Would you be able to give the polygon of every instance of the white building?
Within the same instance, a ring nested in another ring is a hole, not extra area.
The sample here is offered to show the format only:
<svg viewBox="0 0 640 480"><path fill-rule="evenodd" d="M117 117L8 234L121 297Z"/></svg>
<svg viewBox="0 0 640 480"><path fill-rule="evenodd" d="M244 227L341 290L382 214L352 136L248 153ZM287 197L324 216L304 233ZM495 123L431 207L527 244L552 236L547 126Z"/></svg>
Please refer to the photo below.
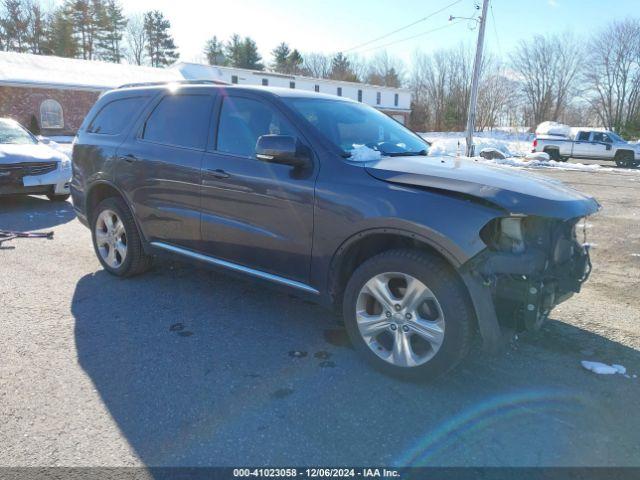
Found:
<svg viewBox="0 0 640 480"><path fill-rule="evenodd" d="M192 80L210 80L221 81L232 84L269 86L299 89L346 97L372 106L386 113L402 123L407 124L411 108L411 94L408 89L385 87L358 83L315 78L296 75L291 75L265 71L259 71L227 67L180 62L176 64L171 68L178 70L185 79Z"/></svg>
<svg viewBox="0 0 640 480"><path fill-rule="evenodd" d="M411 95L408 90L281 74L276 73L190 63L178 63L169 68L157 68L10 52L0 52L0 117L10 117L30 128L38 130L47 135L74 135L86 114L102 92L127 84L136 83L174 82L182 80L212 80L241 85L265 85L289 88L295 88L347 97L373 106L405 124L409 120Z"/></svg>

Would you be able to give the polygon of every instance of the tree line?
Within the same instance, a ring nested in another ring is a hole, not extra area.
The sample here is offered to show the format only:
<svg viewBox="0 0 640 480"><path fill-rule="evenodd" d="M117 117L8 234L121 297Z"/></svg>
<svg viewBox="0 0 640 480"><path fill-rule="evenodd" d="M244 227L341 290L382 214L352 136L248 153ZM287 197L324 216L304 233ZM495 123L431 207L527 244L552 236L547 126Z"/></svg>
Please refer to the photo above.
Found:
<svg viewBox="0 0 640 480"><path fill-rule="evenodd" d="M615 22L583 39L570 35L537 35L525 41L520 41L509 54L501 56L486 54L483 61L478 101L477 128L483 130L504 126L525 126L533 128L544 120L558 121L572 125L602 126L629 136L640 137L640 19L626 19ZM412 91L411 127L421 131L459 131L465 129L474 53L471 44L427 53L416 52L410 69L400 60L383 51L370 58L340 53L302 52L283 41L272 50L270 62L263 61L255 40L235 34L225 40L212 36L203 47L203 56L209 64L260 70L393 87L406 87ZM66 0L60 6L46 10L40 0L0 0L0 50L160 67L171 65L178 59L177 47L171 33L171 22L157 9L126 18L119 0Z"/></svg>
<svg viewBox="0 0 640 480"><path fill-rule="evenodd" d="M0 5L0 50L92 60L100 60L118 63L125 61L139 65L147 64L158 67L170 65L178 59L177 48L170 32L171 24L160 11L154 10L146 12L138 17L125 18L121 4L116 0L67 0L60 6L47 11L39 0L1 0Z"/></svg>

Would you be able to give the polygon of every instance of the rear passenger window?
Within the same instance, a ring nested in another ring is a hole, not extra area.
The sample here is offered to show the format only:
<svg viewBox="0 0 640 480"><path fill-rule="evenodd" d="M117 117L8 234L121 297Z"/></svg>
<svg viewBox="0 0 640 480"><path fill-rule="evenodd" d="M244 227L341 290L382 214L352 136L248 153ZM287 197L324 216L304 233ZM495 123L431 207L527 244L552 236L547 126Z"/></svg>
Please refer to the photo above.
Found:
<svg viewBox="0 0 640 480"><path fill-rule="evenodd" d="M124 128L143 105L147 99L144 97L131 97L113 101L105 105L94 118L86 131L90 133L110 135L116 135L122 132Z"/></svg>
<svg viewBox="0 0 640 480"><path fill-rule="evenodd" d="M589 141L590 133L591 132L579 132L577 140L580 141Z"/></svg>
<svg viewBox="0 0 640 480"><path fill-rule="evenodd" d="M278 112L268 105L259 101L244 98L228 97L224 99L220 117L218 131L217 151L250 157L254 157L257 140L260 136L269 134L286 135L295 135L291 127Z"/></svg>
<svg viewBox="0 0 640 480"><path fill-rule="evenodd" d="M198 149L204 149L207 141L207 135L212 104L212 98L207 95L170 95L163 98L153 111L145 123L142 135L143 139L152 142L175 146Z"/></svg>

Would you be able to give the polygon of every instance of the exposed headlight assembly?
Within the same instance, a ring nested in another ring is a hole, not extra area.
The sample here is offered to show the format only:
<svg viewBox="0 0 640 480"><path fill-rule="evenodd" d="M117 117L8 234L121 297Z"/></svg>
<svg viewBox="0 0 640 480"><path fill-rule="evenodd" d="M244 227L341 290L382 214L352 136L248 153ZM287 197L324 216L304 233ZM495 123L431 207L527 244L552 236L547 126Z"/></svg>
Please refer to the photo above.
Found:
<svg viewBox="0 0 640 480"><path fill-rule="evenodd" d="M514 253L521 253L525 251L525 247L523 227L523 223L524 217L514 216L510 217L496 219L488 223L482 230L480 235L483 241L491 248L495 250Z"/></svg>

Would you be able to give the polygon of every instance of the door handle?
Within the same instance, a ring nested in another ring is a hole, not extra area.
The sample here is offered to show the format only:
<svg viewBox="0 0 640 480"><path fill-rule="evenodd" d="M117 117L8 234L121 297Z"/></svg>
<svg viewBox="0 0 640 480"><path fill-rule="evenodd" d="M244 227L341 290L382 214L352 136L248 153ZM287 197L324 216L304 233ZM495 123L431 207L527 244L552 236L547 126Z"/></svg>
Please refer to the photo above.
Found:
<svg viewBox="0 0 640 480"><path fill-rule="evenodd" d="M138 159L135 155L131 154L126 154L128 155L120 156L120 160L125 161L129 163L131 163L138 160Z"/></svg>
<svg viewBox="0 0 640 480"><path fill-rule="evenodd" d="M221 169L206 169L206 171L207 175L217 179L224 179L229 178L230 175L228 173Z"/></svg>

